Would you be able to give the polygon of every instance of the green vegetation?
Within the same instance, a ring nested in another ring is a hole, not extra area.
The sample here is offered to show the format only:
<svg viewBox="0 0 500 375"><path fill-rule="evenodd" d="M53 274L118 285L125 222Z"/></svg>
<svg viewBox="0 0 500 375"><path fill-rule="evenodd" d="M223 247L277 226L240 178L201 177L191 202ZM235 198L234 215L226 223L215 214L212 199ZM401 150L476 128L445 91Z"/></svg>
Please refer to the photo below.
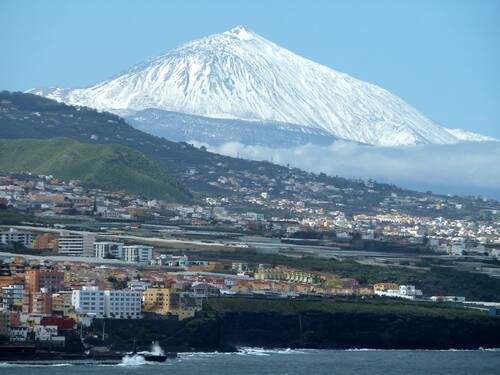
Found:
<svg viewBox="0 0 500 375"><path fill-rule="evenodd" d="M13 208L0 208L0 225L12 225L29 224L38 225L42 224L44 225L63 224L68 225L73 224L77 224L79 221L72 218L64 218L42 217L36 216L31 213L23 211Z"/></svg>
<svg viewBox="0 0 500 375"><path fill-rule="evenodd" d="M28 172L55 176L64 180L78 179L88 187L116 191L120 190L150 197L163 199L167 201L188 201L190 196L167 175L161 167L138 151L120 145L98 145L82 144L66 138L56 138L47 140L35 140L31 139L15 140L0 140L0 172Z"/></svg>
<svg viewBox="0 0 500 375"><path fill-rule="evenodd" d="M344 298L315 300L265 299L254 298L254 299L228 297L224 298L214 298L208 299L204 306L205 310L210 314L253 312L251 313L268 313L297 314L312 311L328 313L352 313L365 314L369 313L381 315L394 314L405 314L419 316L425 316L455 318L488 318L484 311L473 310L454 304L442 304L396 300L380 299L352 299Z"/></svg>

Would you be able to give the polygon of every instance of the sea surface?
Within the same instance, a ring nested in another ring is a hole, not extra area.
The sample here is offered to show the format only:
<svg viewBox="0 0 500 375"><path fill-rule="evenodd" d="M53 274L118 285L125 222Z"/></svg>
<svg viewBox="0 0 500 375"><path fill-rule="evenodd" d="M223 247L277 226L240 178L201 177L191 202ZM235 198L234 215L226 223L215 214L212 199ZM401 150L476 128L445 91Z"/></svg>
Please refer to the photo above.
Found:
<svg viewBox="0 0 500 375"><path fill-rule="evenodd" d="M487 350L465 351L460 350L436 351L394 350L268 350L250 348L242 349L237 353L193 353L179 354L179 357L160 364L145 363L141 357L133 357L116 364L91 363L78 361L62 363L45 362L35 363L0 363L0 375L89 375L98 374L113 375L202 374L231 375L236 374L258 375L275 374L339 375L346 374L366 375L382 374L386 375L397 374L423 374L427 375L440 374L466 375L500 374L500 350Z"/></svg>

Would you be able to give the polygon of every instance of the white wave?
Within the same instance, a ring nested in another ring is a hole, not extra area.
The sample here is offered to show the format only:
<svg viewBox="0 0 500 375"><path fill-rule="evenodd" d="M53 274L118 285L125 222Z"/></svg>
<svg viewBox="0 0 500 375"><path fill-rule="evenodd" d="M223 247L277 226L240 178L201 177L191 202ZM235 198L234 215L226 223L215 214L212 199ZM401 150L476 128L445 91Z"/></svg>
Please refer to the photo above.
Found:
<svg viewBox="0 0 500 375"><path fill-rule="evenodd" d="M127 355L123 357L122 362L117 365L118 366L139 366L144 365L149 363L144 359L144 357L140 355L135 354L137 355Z"/></svg>
<svg viewBox="0 0 500 375"><path fill-rule="evenodd" d="M236 354L241 355L246 355L267 356L273 354L302 354L306 353L306 349L295 349L287 348L269 349L259 348L247 347L239 348Z"/></svg>
<svg viewBox="0 0 500 375"><path fill-rule="evenodd" d="M73 364L69 363L40 363L19 363L4 362L0 363L0 368L9 367L60 367L73 366Z"/></svg>

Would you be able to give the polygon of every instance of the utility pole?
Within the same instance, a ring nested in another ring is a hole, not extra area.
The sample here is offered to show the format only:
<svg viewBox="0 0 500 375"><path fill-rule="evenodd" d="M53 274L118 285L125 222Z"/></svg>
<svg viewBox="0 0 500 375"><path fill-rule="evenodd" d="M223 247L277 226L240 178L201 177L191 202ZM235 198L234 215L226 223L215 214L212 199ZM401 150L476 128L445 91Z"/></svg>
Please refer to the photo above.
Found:
<svg viewBox="0 0 500 375"><path fill-rule="evenodd" d="M102 328L102 341L106 340L105 339L105 319L103 319Z"/></svg>

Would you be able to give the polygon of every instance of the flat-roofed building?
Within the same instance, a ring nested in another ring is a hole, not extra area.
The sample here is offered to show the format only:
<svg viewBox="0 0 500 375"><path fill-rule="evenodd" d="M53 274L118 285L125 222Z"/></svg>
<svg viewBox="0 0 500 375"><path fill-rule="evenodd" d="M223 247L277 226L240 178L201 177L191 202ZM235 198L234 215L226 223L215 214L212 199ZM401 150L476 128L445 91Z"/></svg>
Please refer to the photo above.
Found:
<svg viewBox="0 0 500 375"><path fill-rule="evenodd" d="M72 290L72 305L76 313L94 316L98 318L137 319L141 318L141 307L142 297L140 291L126 290L101 290L96 287L84 287L80 290Z"/></svg>
<svg viewBox="0 0 500 375"><path fill-rule="evenodd" d="M102 259L123 259L123 248L124 244L117 242L104 241L102 242L94 242L93 247L94 245L94 257Z"/></svg>
<svg viewBox="0 0 500 375"><path fill-rule="evenodd" d="M194 317L196 312L201 309L201 299L194 298L187 293L178 291L173 288L154 287L152 288L148 288L144 293L144 311L153 312L162 315L170 315L177 316L179 320Z"/></svg>
<svg viewBox="0 0 500 375"><path fill-rule="evenodd" d="M123 246L123 258L126 262L148 264L152 261L153 257L153 246L137 245L129 245L127 246Z"/></svg>
<svg viewBox="0 0 500 375"><path fill-rule="evenodd" d="M24 297L25 295L24 284L12 284L1 288L2 308L6 310L15 311L21 311L23 306Z"/></svg>
<svg viewBox="0 0 500 375"><path fill-rule="evenodd" d="M105 317L105 302L104 291L100 290L96 287L84 287L80 290L72 290L72 305L76 312L80 314L90 315L99 318Z"/></svg>
<svg viewBox="0 0 500 375"><path fill-rule="evenodd" d="M58 241L58 253L65 255L73 256L94 257L94 250L95 234L88 232L81 232L61 231Z"/></svg>
<svg viewBox="0 0 500 375"><path fill-rule="evenodd" d="M31 248L33 244L34 240L36 236L34 233L26 232L22 232L17 230L13 228L11 228L7 231L0 232L0 243L5 244L18 243L26 247Z"/></svg>
<svg viewBox="0 0 500 375"><path fill-rule="evenodd" d="M126 290L105 290L105 311L106 317L122 319L138 319L142 317L141 312L141 307L142 297L140 291Z"/></svg>

